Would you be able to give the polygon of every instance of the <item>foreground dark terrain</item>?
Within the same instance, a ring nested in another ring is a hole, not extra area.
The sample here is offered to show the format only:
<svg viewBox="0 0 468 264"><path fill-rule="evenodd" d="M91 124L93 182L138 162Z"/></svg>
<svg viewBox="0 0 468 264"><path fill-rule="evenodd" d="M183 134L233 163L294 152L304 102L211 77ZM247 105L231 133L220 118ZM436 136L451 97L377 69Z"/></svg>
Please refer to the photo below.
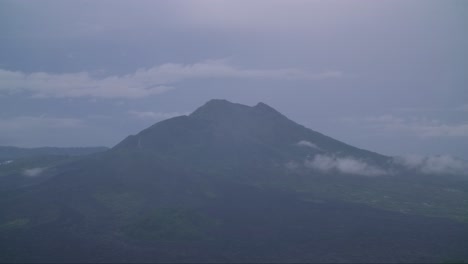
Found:
<svg viewBox="0 0 468 264"><path fill-rule="evenodd" d="M394 163L392 158L350 146L295 123L265 104L250 107L221 100L212 100L191 114L162 121L123 141L108 151L59 159L23 160L24 166L41 168L22 175L23 167L11 163L0 166L2 188L0 194L0 262L297 262L436 262L468 260L468 179L455 175L439 176L424 175ZM365 173L326 172L303 165L310 158L319 155L349 158L367 164Z"/></svg>

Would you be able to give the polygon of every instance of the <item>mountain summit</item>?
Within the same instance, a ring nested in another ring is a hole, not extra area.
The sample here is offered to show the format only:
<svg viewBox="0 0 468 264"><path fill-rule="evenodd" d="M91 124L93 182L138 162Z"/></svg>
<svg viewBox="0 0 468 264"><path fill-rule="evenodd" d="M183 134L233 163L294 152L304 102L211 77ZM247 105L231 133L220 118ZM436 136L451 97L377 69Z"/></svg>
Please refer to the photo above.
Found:
<svg viewBox="0 0 468 264"><path fill-rule="evenodd" d="M271 107L261 102L256 105L257 106L251 107L236 103L232 103L226 100L222 99L212 99L199 108L193 112L190 116L196 118L212 120L239 119L247 119L249 115L259 116L263 114L262 118L266 118L274 116L279 117L285 117L277 111Z"/></svg>

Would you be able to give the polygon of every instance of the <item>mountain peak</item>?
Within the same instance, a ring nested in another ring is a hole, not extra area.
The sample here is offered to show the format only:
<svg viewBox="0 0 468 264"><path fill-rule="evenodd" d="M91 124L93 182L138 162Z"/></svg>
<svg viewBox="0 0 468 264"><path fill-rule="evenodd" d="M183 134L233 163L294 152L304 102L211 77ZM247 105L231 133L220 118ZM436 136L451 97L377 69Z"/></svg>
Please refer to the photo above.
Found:
<svg viewBox="0 0 468 264"><path fill-rule="evenodd" d="M256 111L260 111L266 113L280 114L281 115L277 110L270 106L262 102L259 102L258 104L253 107Z"/></svg>
<svg viewBox="0 0 468 264"><path fill-rule="evenodd" d="M256 103L258 104L254 106L257 108L263 107L267 107L272 108L266 104L262 102L258 102L260 103Z"/></svg>
<svg viewBox="0 0 468 264"><path fill-rule="evenodd" d="M208 101L204 104L204 106L208 106L208 105L210 106L215 105L220 106L233 104L235 104L225 99L212 99Z"/></svg>
<svg viewBox="0 0 468 264"><path fill-rule="evenodd" d="M233 103L223 99L212 99L194 111L190 116L192 117L204 119L210 119L210 120L222 118L229 118L229 116L242 114L250 111L251 107L237 103Z"/></svg>
<svg viewBox="0 0 468 264"><path fill-rule="evenodd" d="M223 99L214 99L209 101L194 111L189 117L208 120L226 122L232 123L235 120L239 121L254 120L271 120L272 117L275 120L282 119L289 120L273 108L262 102L260 102L253 107L237 103L233 103Z"/></svg>

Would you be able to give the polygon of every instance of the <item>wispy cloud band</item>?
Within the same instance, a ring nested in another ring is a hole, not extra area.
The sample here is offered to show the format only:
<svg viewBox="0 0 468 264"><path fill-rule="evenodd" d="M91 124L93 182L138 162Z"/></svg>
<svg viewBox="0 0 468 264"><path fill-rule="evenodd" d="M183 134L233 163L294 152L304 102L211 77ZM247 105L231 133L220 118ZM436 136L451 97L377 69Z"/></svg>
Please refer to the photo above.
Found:
<svg viewBox="0 0 468 264"><path fill-rule="evenodd" d="M293 68L273 69L242 69L228 64L226 60L208 60L193 64L180 64L170 63L146 69L140 69L131 74L109 76L102 78L96 78L87 72L58 74L41 72L29 73L0 69L0 94L24 92L29 93L34 97L53 98L77 98L81 97L102 98L141 98L165 92L173 88L173 84L189 79L228 78L247 79L252 78L281 80L316 80L334 78L340 78L343 74L338 71L329 71L318 73L313 73L300 69Z"/></svg>

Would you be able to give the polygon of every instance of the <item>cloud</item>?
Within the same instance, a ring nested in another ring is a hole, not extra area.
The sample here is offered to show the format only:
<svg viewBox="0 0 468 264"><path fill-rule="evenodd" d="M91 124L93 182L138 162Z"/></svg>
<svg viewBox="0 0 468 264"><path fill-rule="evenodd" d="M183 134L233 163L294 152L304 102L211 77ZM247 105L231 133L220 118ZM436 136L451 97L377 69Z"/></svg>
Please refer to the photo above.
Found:
<svg viewBox="0 0 468 264"><path fill-rule="evenodd" d="M302 140L297 143L298 147L299 146L307 147L319 150L321 150L317 145L311 142L304 140Z"/></svg>
<svg viewBox="0 0 468 264"><path fill-rule="evenodd" d="M344 121L356 124L369 126L375 129L391 132L407 132L423 138L442 137L468 137L468 123L449 124L445 124L439 120L433 119L414 117L398 117L391 115L382 115L377 117L357 118L347 118L342 120Z"/></svg>
<svg viewBox="0 0 468 264"><path fill-rule="evenodd" d="M42 168L38 167L37 168L27 169L23 170L23 174L24 176L33 177L40 176L38 175L42 174L45 169L46 168Z"/></svg>
<svg viewBox="0 0 468 264"><path fill-rule="evenodd" d="M350 157L339 158L339 157L324 155L315 155L313 159L305 161L304 165L309 168L319 170L323 172L338 172L348 174L352 174L368 176L377 176L389 174L386 171L375 166L366 163L366 162Z"/></svg>
<svg viewBox="0 0 468 264"><path fill-rule="evenodd" d="M449 174L464 175L468 174L468 162L453 157L448 155L431 156L427 157L416 155L406 155L408 156L396 157L394 158L394 162L399 165L402 165L410 169L419 171L426 174Z"/></svg>
<svg viewBox="0 0 468 264"><path fill-rule="evenodd" d="M317 80L342 77L342 73L338 71L330 71L319 73L311 73L297 68L273 69L242 69L228 64L226 60L208 60L193 64L180 64L170 63L146 69L139 69L133 74L108 76L101 78L94 77L86 72L57 74L41 72L29 73L29 74L17 71L11 71L0 69L0 94L10 94L22 92L30 93L33 97L46 98L74 98L85 97L110 99L115 98L141 98L163 93L173 88L172 84L189 79L239 78L244 79L256 78L260 79L289 80Z"/></svg>
<svg viewBox="0 0 468 264"><path fill-rule="evenodd" d="M369 176L375 176L394 175L402 172L402 167L423 174L438 175L468 175L468 161L463 160L449 155L427 156L413 155L394 157L390 163L391 167L385 169L369 164L362 160L351 157L337 157L333 155L317 154L311 159L306 159L302 165L307 168L316 170L327 173L339 173ZM291 161L284 165L287 169L296 170L302 166L297 162Z"/></svg>
<svg viewBox="0 0 468 264"><path fill-rule="evenodd" d="M33 97L44 98L71 98L86 97L109 98L140 98L164 92L172 88L170 87L159 85L140 72L131 75L117 76L111 76L99 79L91 77L87 72L77 73L54 74L39 72L28 74L21 72L15 72L0 69L0 92L7 92L11 93L26 92L32 94Z"/></svg>
<svg viewBox="0 0 468 264"><path fill-rule="evenodd" d="M166 119L174 117L188 114L188 112L184 113L176 112L161 112L143 111L139 111L131 110L127 112L129 114L136 118L140 119L149 120L157 120Z"/></svg>

